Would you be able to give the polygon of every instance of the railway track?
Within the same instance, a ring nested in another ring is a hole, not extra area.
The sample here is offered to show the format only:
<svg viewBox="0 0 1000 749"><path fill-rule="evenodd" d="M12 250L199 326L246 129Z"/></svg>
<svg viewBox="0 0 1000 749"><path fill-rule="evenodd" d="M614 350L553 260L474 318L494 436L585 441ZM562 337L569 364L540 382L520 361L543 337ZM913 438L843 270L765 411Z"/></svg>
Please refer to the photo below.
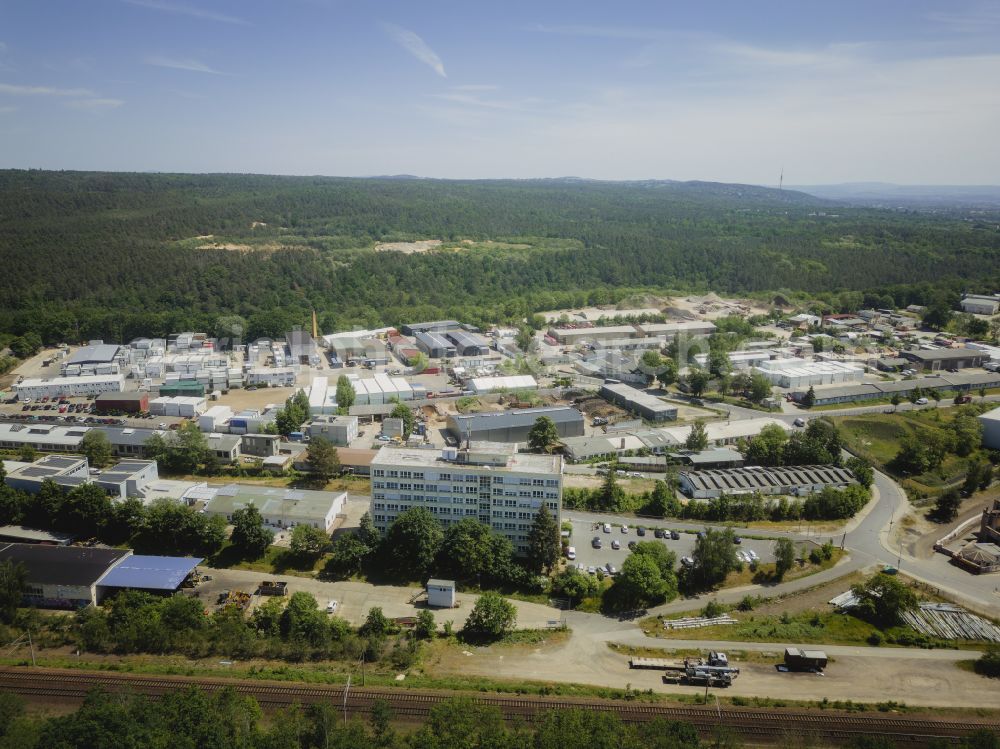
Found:
<svg viewBox="0 0 1000 749"><path fill-rule="evenodd" d="M858 736L887 736L898 742L918 747L940 738L953 742L981 727L1000 733L1000 722L927 718L812 711L747 708L677 707L634 702L572 698L530 698L476 693L469 695L476 703L497 707L507 720L531 721L547 710L569 707L614 712L625 722L646 722L658 718L691 722L704 736L713 733L719 725L727 727L749 743L768 743L785 740L789 735L807 735L840 744ZM28 699L79 702L93 689L146 695L154 698L193 684L210 691L231 687L241 694L254 697L266 710L297 704L325 703L345 711L348 717L369 715L376 700L388 700L398 719L412 722L426 718L435 705L460 693L445 691L358 687L347 690L342 686L169 676L148 676L71 670L1 667L0 672L0 691L16 692Z"/></svg>

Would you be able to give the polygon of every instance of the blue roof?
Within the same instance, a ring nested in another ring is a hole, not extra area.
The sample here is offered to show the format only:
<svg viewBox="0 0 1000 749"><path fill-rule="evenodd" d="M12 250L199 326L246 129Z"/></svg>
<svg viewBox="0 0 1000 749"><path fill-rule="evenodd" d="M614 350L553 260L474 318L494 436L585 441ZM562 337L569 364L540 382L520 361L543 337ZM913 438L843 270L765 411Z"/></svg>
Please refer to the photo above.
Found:
<svg viewBox="0 0 1000 749"><path fill-rule="evenodd" d="M113 568L99 583L103 587L112 587L154 590L176 590L190 572L203 561L201 558L157 556L131 555Z"/></svg>

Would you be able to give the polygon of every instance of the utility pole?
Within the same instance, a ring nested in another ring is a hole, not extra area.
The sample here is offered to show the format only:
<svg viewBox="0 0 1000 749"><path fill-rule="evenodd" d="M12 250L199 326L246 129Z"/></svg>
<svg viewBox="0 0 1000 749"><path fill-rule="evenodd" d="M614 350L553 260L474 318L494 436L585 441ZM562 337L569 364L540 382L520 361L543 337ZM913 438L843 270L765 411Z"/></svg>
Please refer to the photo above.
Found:
<svg viewBox="0 0 1000 749"><path fill-rule="evenodd" d="M32 666L35 667L37 666L31 633L30 626L27 631L30 651L31 655L32 662Z"/></svg>
<svg viewBox="0 0 1000 749"><path fill-rule="evenodd" d="M344 692L343 701L343 714L344 724L346 728L347 722L347 699L349 691L351 684L351 676L349 673L347 681Z"/></svg>

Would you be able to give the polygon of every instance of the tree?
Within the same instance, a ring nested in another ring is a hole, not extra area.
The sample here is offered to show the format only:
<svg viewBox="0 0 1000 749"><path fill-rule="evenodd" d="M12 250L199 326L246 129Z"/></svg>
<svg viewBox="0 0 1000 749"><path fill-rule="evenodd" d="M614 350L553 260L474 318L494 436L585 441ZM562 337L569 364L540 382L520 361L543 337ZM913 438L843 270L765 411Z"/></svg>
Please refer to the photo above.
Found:
<svg viewBox="0 0 1000 749"><path fill-rule="evenodd" d="M685 440L685 448L692 451L701 451L708 447L709 441L704 423L700 419L692 424L690 431Z"/></svg>
<svg viewBox="0 0 1000 749"><path fill-rule="evenodd" d="M561 537L559 525L551 513L546 503L542 502L541 506L537 512L528 536L528 559L532 569L539 571L552 570L558 561L561 547Z"/></svg>
<svg viewBox="0 0 1000 749"><path fill-rule="evenodd" d="M459 579L473 579L481 583L483 577L489 579L508 565L513 554L513 546L507 538L494 533L489 526L472 517L465 517L445 529L437 560L439 567Z"/></svg>
<svg viewBox="0 0 1000 749"><path fill-rule="evenodd" d="M746 452L747 459L764 466L777 466L784 464L784 448L788 440L788 436L784 428L776 424L768 424L762 428L758 435L749 440Z"/></svg>
<svg viewBox="0 0 1000 749"><path fill-rule="evenodd" d="M404 439L408 439L412 433L415 423L415 417L410 407L403 403L398 403L389 414L390 418L400 418L403 422L403 435Z"/></svg>
<svg viewBox="0 0 1000 749"><path fill-rule="evenodd" d="M415 507L402 512L388 529L383 546L392 561L397 574L405 575L408 579L425 578L431 570L443 539L443 532L435 516L424 507Z"/></svg>
<svg viewBox="0 0 1000 749"><path fill-rule="evenodd" d="M36 449L33 445L26 443L21 446L18 450L18 458L20 461L30 463L35 461L38 457L38 453Z"/></svg>
<svg viewBox="0 0 1000 749"><path fill-rule="evenodd" d="M383 636L391 632L393 628L393 623L383 612L382 608L375 606L369 610L364 623L360 629L360 633L365 636Z"/></svg>
<svg viewBox="0 0 1000 749"><path fill-rule="evenodd" d="M279 434L286 435L299 430L309 416L310 411L309 398L303 390L299 390L287 399L284 406L277 414L275 418L275 424Z"/></svg>
<svg viewBox="0 0 1000 749"><path fill-rule="evenodd" d="M328 575L339 576L347 576L359 572L365 560L372 552L374 547L364 544L358 533L350 533L339 536L330 548L330 558L326 565L324 572Z"/></svg>
<svg viewBox="0 0 1000 749"><path fill-rule="evenodd" d="M318 436L310 441L306 457L306 463L311 474L324 485L341 472L341 465L337 450L329 440L322 436Z"/></svg>
<svg viewBox="0 0 1000 749"><path fill-rule="evenodd" d="M893 411L895 412L902 400L901 395L897 392L893 392L890 398L890 402L893 407Z"/></svg>
<svg viewBox="0 0 1000 749"><path fill-rule="evenodd" d="M528 433L528 444L530 449L539 452L544 452L557 442L559 437L557 428L553 420L547 416L539 416Z"/></svg>
<svg viewBox="0 0 1000 749"><path fill-rule="evenodd" d="M860 485L869 490L874 481L874 471L870 462L863 458L859 457L851 457L846 462L846 468L850 470Z"/></svg>
<svg viewBox="0 0 1000 749"><path fill-rule="evenodd" d="M256 506L251 504L236 510L232 514L233 531L230 537L231 542L246 558L255 559L263 555L273 540L273 532L265 528L262 516Z"/></svg>
<svg viewBox="0 0 1000 749"><path fill-rule="evenodd" d="M111 444L105 431L96 429L90 429L84 434L80 444L81 451L92 467L102 468L110 463L113 453Z"/></svg>
<svg viewBox="0 0 1000 749"><path fill-rule="evenodd" d="M16 564L10 560L2 560L0 564L0 622L8 625L13 623L18 608L21 604L23 595L27 581L27 571L23 564L19 563Z"/></svg>
<svg viewBox="0 0 1000 749"><path fill-rule="evenodd" d="M913 591L895 577L879 572L864 582L852 586L852 591L858 602L856 609L858 613L881 626L891 626L900 622L903 613L917 607L917 598Z"/></svg>
<svg viewBox="0 0 1000 749"><path fill-rule="evenodd" d="M668 474L669 484L667 480L656 480L654 487L650 495L650 501L647 507L649 514L659 517L677 517L681 510L681 506L676 496L674 488L676 484L676 473Z"/></svg>
<svg viewBox="0 0 1000 749"><path fill-rule="evenodd" d="M686 377L686 383L692 394L696 397L700 397L704 392L711 379L710 373L704 370L697 369L690 372Z"/></svg>
<svg viewBox="0 0 1000 749"><path fill-rule="evenodd" d="M961 506L961 498L957 490L951 489L938 496L932 514L934 518L941 522L950 522L956 518Z"/></svg>
<svg viewBox="0 0 1000 749"><path fill-rule="evenodd" d="M786 538L779 538L775 544L775 575L778 581L782 580L785 574L793 567L795 560L795 547L792 541Z"/></svg>
<svg viewBox="0 0 1000 749"><path fill-rule="evenodd" d="M381 538L381 534L375 526L370 512L366 511L362 516L359 522L359 527L357 534L360 541L367 546L373 549L379 544Z"/></svg>
<svg viewBox="0 0 1000 749"><path fill-rule="evenodd" d="M721 583L731 571L737 569L738 565L734 542L734 532L730 529L721 530L707 529L700 533L691 556L694 562L693 568L695 577L698 583L705 588L711 588Z"/></svg>
<svg viewBox="0 0 1000 749"><path fill-rule="evenodd" d="M815 405L816 399L816 395L814 387L811 384L802 400L802 405L806 408L811 408Z"/></svg>
<svg viewBox="0 0 1000 749"><path fill-rule="evenodd" d="M584 598L596 595L598 591L598 585L595 577L582 573L574 566L569 566L553 578L552 585L552 591L554 595L570 599L571 606L580 603Z"/></svg>
<svg viewBox="0 0 1000 749"><path fill-rule="evenodd" d="M80 538L91 538L97 536L112 519L113 509L109 495L99 486L90 482L76 487L65 494L55 521L55 528L76 533Z"/></svg>
<svg viewBox="0 0 1000 749"><path fill-rule="evenodd" d="M341 375L337 380L336 391L336 401L339 409L347 410L354 405L356 398L356 392L351 382L345 375Z"/></svg>
<svg viewBox="0 0 1000 749"><path fill-rule="evenodd" d="M415 636L420 639L430 639L434 637L436 633L436 624L434 614L430 610L424 609L417 614L417 621L414 630Z"/></svg>
<svg viewBox="0 0 1000 749"><path fill-rule="evenodd" d="M630 554L623 563L622 567L609 592L609 597L624 608L634 608L660 602L665 597L667 585L654 559L647 555Z"/></svg>
<svg viewBox="0 0 1000 749"><path fill-rule="evenodd" d="M953 315L951 307L945 299L938 299L924 310L922 321L925 325L933 329L944 330L948 325Z"/></svg>
<svg viewBox="0 0 1000 749"><path fill-rule="evenodd" d="M754 372L751 376L750 385L747 396L752 403L758 404L770 396L772 392L772 384L764 375L758 372Z"/></svg>
<svg viewBox="0 0 1000 749"><path fill-rule="evenodd" d="M979 448L982 441L982 427L979 419L970 413L960 413L950 422L949 426L954 436L954 443L953 448L956 454L962 457L966 457Z"/></svg>
<svg viewBox="0 0 1000 749"><path fill-rule="evenodd" d="M514 605L495 592L486 592L480 596L465 623L464 628L465 633L475 638L491 640L497 640L509 634L515 629L517 620L517 611Z"/></svg>
<svg viewBox="0 0 1000 749"><path fill-rule="evenodd" d="M663 387L669 386L677 381L678 373L677 364L673 358L663 358L659 370L656 375L656 378Z"/></svg>
<svg viewBox="0 0 1000 749"><path fill-rule="evenodd" d="M625 490L618 484L616 472L612 464L605 476L601 487L597 492L597 503L600 509L605 511L614 510L620 507L626 496Z"/></svg>
<svg viewBox="0 0 1000 749"><path fill-rule="evenodd" d="M974 669L976 673L993 678L1000 678L1000 647L994 645L988 648L974 664Z"/></svg>
<svg viewBox="0 0 1000 749"><path fill-rule="evenodd" d="M155 433L145 442L147 455L158 462L161 468L171 473L186 474L194 473L205 460L209 450L206 438L195 422L185 422L177 431L165 436Z"/></svg>
<svg viewBox="0 0 1000 749"><path fill-rule="evenodd" d="M293 527L289 547L292 554L300 558L309 559L316 559L331 548L331 538L325 531L310 525L300 524Z"/></svg>

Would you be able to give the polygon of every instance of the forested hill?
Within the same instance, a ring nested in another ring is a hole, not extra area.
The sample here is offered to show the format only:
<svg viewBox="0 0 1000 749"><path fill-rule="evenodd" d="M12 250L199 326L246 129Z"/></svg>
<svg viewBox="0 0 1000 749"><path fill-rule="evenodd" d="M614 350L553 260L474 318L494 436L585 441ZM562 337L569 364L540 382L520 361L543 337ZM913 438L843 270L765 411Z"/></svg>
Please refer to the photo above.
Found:
<svg viewBox="0 0 1000 749"><path fill-rule="evenodd" d="M634 290L711 289L724 294L788 289L826 295L849 289L895 293L901 301L922 301L937 288L994 290L1000 274L1000 234L996 217L930 216L845 207L794 191L702 182L598 182L582 180L468 181L300 177L0 171L0 333L38 332L47 343L96 337L118 340L185 329L219 330L221 318L237 314L248 321L248 335L276 335L306 320L314 307L324 328L445 316L481 322L509 321L546 308L618 301ZM443 245L424 253L375 252L375 243L438 239Z"/></svg>

